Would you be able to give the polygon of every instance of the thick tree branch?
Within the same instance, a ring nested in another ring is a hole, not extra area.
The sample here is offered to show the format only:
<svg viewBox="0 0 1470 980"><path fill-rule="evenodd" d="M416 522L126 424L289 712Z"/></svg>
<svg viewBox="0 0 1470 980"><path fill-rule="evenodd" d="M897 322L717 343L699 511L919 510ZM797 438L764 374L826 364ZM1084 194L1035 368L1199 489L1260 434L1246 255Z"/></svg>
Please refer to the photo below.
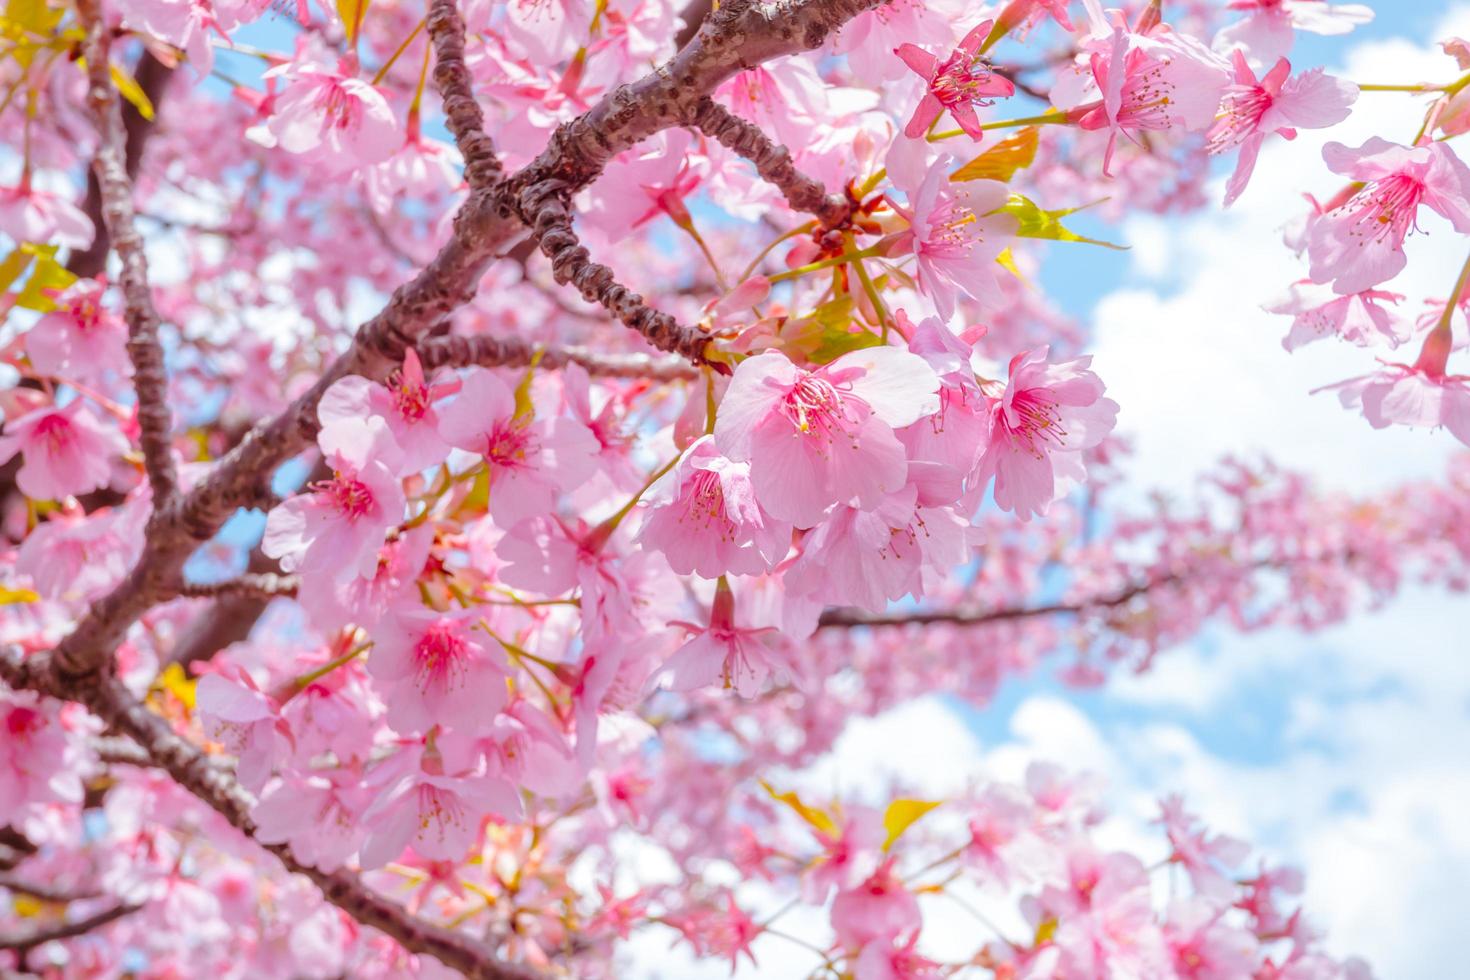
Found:
<svg viewBox="0 0 1470 980"><path fill-rule="evenodd" d="M824 185L795 168L787 147L776 143L757 126L732 114L707 96L696 104L687 123L754 164L760 176L778 189L794 210L814 214L825 228L835 228L846 222L852 213L852 203L845 195L827 194Z"/></svg>
<svg viewBox="0 0 1470 980"><path fill-rule="evenodd" d="M161 104L174 71L145 49L134 67L134 79L155 110L152 118L146 118L130 103L123 105L121 110L125 131L126 173L130 179L136 177L142 162L145 146L154 129ZM101 187L94 172L89 171L82 209L96 229L93 241L85 250L73 251L65 267L79 278L92 278L105 269L107 256L111 248L111 240L103 219Z"/></svg>
<svg viewBox="0 0 1470 980"><path fill-rule="evenodd" d="M115 678L101 671L69 682L64 691L44 686L54 675L36 662L46 655L24 657L13 648L0 648L0 678L14 688L27 688L83 704L112 728L135 741L149 759L226 819L243 834L253 838L255 826L250 816L251 801L243 789L195 746L173 732L169 723L142 704ZM385 933L410 951L431 956L474 980L533 980L540 974L500 961L473 937L420 920L401 906L364 885L358 877L346 871L326 872L299 861L287 845L261 845L277 856L290 871L304 875L317 884L325 897L359 922Z"/></svg>
<svg viewBox="0 0 1470 980"><path fill-rule="evenodd" d="M125 301L125 317L128 327L127 350L133 366L142 454L153 495L154 518L177 494L177 476L171 445L172 416L167 404L168 384L159 332L160 319L153 304L143 243L134 223L133 184L127 168L127 132L120 109L120 101L110 75L109 37L97 0L77 0L78 15L86 31L84 46L88 79L88 102L94 117L99 140L92 168L100 189L101 212L107 233L121 264L120 285Z"/></svg>
<svg viewBox="0 0 1470 980"><path fill-rule="evenodd" d="M458 10L458 0L432 0L427 20L427 28L435 53L434 80L440 92L447 126L454 137L465 163L466 179L472 189L486 190L495 186L503 176L502 166L496 154L492 140L485 132L483 113L473 94L472 80L465 62L465 26Z"/></svg>
<svg viewBox="0 0 1470 980"><path fill-rule="evenodd" d="M426 369L475 365L518 367L528 366L534 358L540 368L557 369L573 364L581 365L591 376L646 379L657 381L691 380L699 377L699 370L680 358L661 358L643 354L610 354L574 346L541 348L514 338L503 338L486 335L466 336L455 335L431 340L420 345L417 350Z"/></svg>
<svg viewBox="0 0 1470 980"><path fill-rule="evenodd" d="M281 596L295 596L299 581L296 576L271 573L247 573L236 578L219 582L202 584L187 584L181 587L179 595L191 598L250 597L265 600Z"/></svg>

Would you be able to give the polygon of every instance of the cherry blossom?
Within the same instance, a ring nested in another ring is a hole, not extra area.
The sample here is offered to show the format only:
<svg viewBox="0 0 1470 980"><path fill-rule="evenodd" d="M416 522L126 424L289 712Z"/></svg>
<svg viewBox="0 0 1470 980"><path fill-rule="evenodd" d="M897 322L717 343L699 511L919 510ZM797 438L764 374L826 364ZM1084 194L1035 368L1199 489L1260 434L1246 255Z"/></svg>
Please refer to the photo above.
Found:
<svg viewBox="0 0 1470 980"><path fill-rule="evenodd" d="M941 62L935 55L911 43L902 44L894 52L926 82L927 90L903 132L910 139L922 138L943 112L948 110L959 125L972 139L979 141L984 135L974 108L978 105L989 105L992 97L1009 97L1015 93L1014 84L1004 77L998 76L978 57L979 47L989 34L994 22L986 20L970 30L950 56Z"/></svg>
<svg viewBox="0 0 1470 980"><path fill-rule="evenodd" d="M22 492L35 499L58 499L87 492L106 485L111 478L113 458L129 449L127 440L116 428L104 424L93 412L83 399L77 398L59 407L44 406L8 420L0 437L0 462L7 461L19 453L24 461L15 479Z"/></svg>
<svg viewBox="0 0 1470 980"><path fill-rule="evenodd" d="M716 446L732 460L750 463L750 479L763 508L775 517L805 528L816 524L830 505L856 498L867 508L906 482L905 454L893 431L937 410L938 379L922 360L906 351L885 347L853 352L813 371L799 368L783 355L770 351L742 362L720 403L714 434Z"/></svg>

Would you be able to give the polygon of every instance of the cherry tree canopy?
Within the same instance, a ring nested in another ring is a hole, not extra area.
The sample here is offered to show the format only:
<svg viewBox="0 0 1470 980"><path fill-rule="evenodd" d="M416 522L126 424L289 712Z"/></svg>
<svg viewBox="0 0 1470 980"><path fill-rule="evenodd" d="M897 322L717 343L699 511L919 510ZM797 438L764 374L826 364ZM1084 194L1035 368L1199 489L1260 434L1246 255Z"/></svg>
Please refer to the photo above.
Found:
<svg viewBox="0 0 1470 980"><path fill-rule="evenodd" d="M1302 207L1281 220L1279 301L1285 351L1321 340L1361 347L1362 372L1325 392L1375 426L1420 426L1470 445L1470 376L1463 375L1470 265L1433 295L1404 295L1405 241L1431 222L1453 252L1470 236L1470 174L1454 141L1470 128L1470 42L1446 37L1429 82L1347 80L1292 56L1298 34L1344 35L1373 18L1367 6L1307 0L1017 0L693 0L6 0L0 19L0 410L0 972L58 977L607 977L659 972L649 948L753 974L851 978L1367 978L1369 965L1333 955L1299 902L1301 875L1206 825L1165 785L1151 839L1119 849L1094 780L1060 760L1035 763L1017 783L967 773L965 793L931 799L902 784L820 796L795 786L851 722L935 693L976 707L1044 661L1071 685L1099 686L1208 628L1320 630L1414 585L1462 591L1470 580L1470 457L1436 480L1350 497L1267 461L1221 458L1186 500L1136 492L1122 417L1078 324L1041 287L1057 251L1121 248L1076 230L1138 214L1218 213L1266 181L1300 184ZM1413 100L1400 128L1355 145L1329 140L1313 173L1256 170L1264 145L1340 125L1365 97ZM967 910L964 935L934 926L937 905Z"/></svg>

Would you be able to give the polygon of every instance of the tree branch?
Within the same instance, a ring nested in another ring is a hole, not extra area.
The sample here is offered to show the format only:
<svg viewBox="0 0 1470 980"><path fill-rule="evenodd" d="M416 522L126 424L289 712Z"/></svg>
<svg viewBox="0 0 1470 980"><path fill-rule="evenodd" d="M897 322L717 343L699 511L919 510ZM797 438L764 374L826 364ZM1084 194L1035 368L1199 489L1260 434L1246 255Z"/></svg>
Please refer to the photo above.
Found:
<svg viewBox="0 0 1470 980"><path fill-rule="evenodd" d="M818 622L818 629L836 628L901 626L943 624L970 626L1119 607L1154 588L1178 582L1181 576L1172 574L1159 578L1137 583L1115 593L1087 598L1069 603L993 608L962 606L919 611L872 614L856 609L829 609L823 612Z"/></svg>
<svg viewBox="0 0 1470 980"><path fill-rule="evenodd" d="M47 942L77 937L107 925L136 911L142 906L134 904L120 904L73 922L66 922L40 927L28 933L17 936L0 936L0 949L8 949L17 952L23 960L31 949Z"/></svg>
<svg viewBox="0 0 1470 980"><path fill-rule="evenodd" d="M296 594L299 581L297 576L272 573L247 573L236 578L219 582L199 584L185 584L179 591L180 596L191 598L248 597L266 600L281 596L292 596Z"/></svg>
<svg viewBox="0 0 1470 980"><path fill-rule="evenodd" d="M594 376L620 378L638 378L659 381L692 380L700 376L698 369L679 358L661 358L643 354L610 354L574 346L541 348L514 338L503 338L486 335L466 336L455 335L431 340L420 345L417 350L426 369L475 365L517 367L528 366L539 352L538 367L557 369L577 363Z"/></svg>
<svg viewBox="0 0 1470 980"><path fill-rule="evenodd" d="M158 331L160 321L152 300L142 239L134 225L133 185L127 169L127 132L119 106L120 101L111 78L108 29L104 26L98 0L77 0L78 15L86 31L84 49L88 78L88 102L94 117L99 141L92 168L100 189L101 212L111 244L121 263L120 285L125 301L125 317L128 327L127 350L133 366L142 453L153 496L152 524L177 493L177 476L171 445L172 417L167 403L168 383Z"/></svg>
<svg viewBox="0 0 1470 980"><path fill-rule="evenodd" d="M15 688L27 688L83 704L112 728L135 741L152 763L167 771L173 779L227 819L239 832L253 839L255 826L250 816L251 800L239 785L190 742L174 733L169 723L138 701L117 679L101 671L72 681L63 690L42 686L54 675L36 662L46 655L25 657L11 647L0 648L0 678ZM358 877L346 871L326 872L298 860L288 845L259 845L275 854L289 870L312 879L326 898L363 924L378 929L412 952L428 955L475 980L537 980L540 974L501 961L473 937L421 920L401 906L365 886Z"/></svg>
<svg viewBox="0 0 1470 980"><path fill-rule="evenodd" d="M757 126L734 115L707 96L697 103L688 120L689 124L755 165L760 176L779 190L792 209L813 214L825 228L832 229L845 223L852 214L852 202L844 195L827 194L823 185L796 168L786 147L775 143Z"/></svg>
<svg viewBox="0 0 1470 980"><path fill-rule="evenodd" d="M434 80L440 92L447 126L454 137L465 163L466 179L472 189L487 190L494 187L504 174L490 137L485 133L483 113L473 94L472 78L465 64L465 26L458 10L458 0L432 0L427 19L427 28L435 55Z"/></svg>

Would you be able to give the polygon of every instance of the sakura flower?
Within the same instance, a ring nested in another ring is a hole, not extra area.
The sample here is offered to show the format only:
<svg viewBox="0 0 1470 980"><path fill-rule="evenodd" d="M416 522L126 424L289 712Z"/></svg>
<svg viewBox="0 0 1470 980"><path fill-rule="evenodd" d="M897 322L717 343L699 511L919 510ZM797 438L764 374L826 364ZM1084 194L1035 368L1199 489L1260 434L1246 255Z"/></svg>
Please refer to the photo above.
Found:
<svg viewBox="0 0 1470 980"><path fill-rule="evenodd" d="M593 15L593 5L585 0L511 0L505 6L507 17L504 28L507 38L524 50L533 62L540 64L555 64L571 56L579 45L587 42Z"/></svg>
<svg viewBox="0 0 1470 980"><path fill-rule="evenodd" d="M87 247L93 240L94 230L91 220L63 196L39 189L23 179L20 185L12 187L0 187L0 231L18 243L49 244L78 249Z"/></svg>
<svg viewBox="0 0 1470 980"><path fill-rule="evenodd" d="M82 786L78 770L80 755L75 739L67 730L55 703L48 704L32 693L0 691L0 779L0 800L4 800L6 816L19 813L27 805L57 802L79 803L82 798Z"/></svg>
<svg viewBox="0 0 1470 980"><path fill-rule="evenodd" d="M955 184L949 180L950 158L943 156L930 166L905 207L895 204L894 209L909 222L909 228L894 240L891 255L912 251L917 259L919 289L933 301L941 319L948 320L953 313L957 294L961 292L982 302L995 291L995 261L1017 232L1018 224L1015 216L996 212L1008 202L1009 191L1001 181L977 180Z"/></svg>
<svg viewBox="0 0 1470 980"><path fill-rule="evenodd" d="M1041 512L1073 482L1085 477L1080 452L1097 445L1114 427L1118 405L1103 396L1104 384L1090 369L1090 356L1051 364L1048 346L1015 355L1009 365L1009 380L1004 395L992 403L989 440L979 462L976 477L980 488L994 475L996 504L1024 519Z"/></svg>
<svg viewBox="0 0 1470 980"><path fill-rule="evenodd" d="M362 815L361 822L368 832L358 859L363 869L375 869L398 857L408 845L423 859L460 861L478 837L482 818L491 813L514 816L520 813L520 801L510 786L499 780L482 778L475 770L452 766L447 768L437 752L424 752L408 771L396 777Z"/></svg>
<svg viewBox="0 0 1470 980"><path fill-rule="evenodd" d="M883 859L883 847L887 837L881 813L871 807L853 806L843 810L840 832L817 832L817 837L824 851L803 878L802 893L807 902L824 903L832 890L843 892L856 888L877 871Z"/></svg>
<svg viewBox="0 0 1470 980"><path fill-rule="evenodd" d="M398 462L394 469L394 476L404 476L442 462L450 450L437 431L438 417L433 403L436 399L453 392L457 386L452 384L427 385L418 355L411 347L405 351L403 367L392 374L385 385L357 375L348 375L333 383L324 394L318 407L318 417L323 425L318 440L325 452L331 452L339 444L338 431L345 428L350 439L365 417L371 416L383 419L397 449Z"/></svg>
<svg viewBox="0 0 1470 980"><path fill-rule="evenodd" d="M921 139L944 111L948 110L964 132L978 142L984 136L974 107L990 105L992 97L1010 97L1016 90L1011 80L995 74L978 55L979 48L990 32L994 22L986 19L966 34L956 49L942 62L933 54L911 43L902 44L894 51L905 64L926 82L927 89L903 133L910 139Z"/></svg>
<svg viewBox="0 0 1470 980"><path fill-rule="evenodd" d="M1069 0L1010 0L997 17L1000 31L1010 31L1018 27L1026 30L1045 17L1049 17L1065 30L1069 32L1075 30L1067 11Z"/></svg>
<svg viewBox="0 0 1470 980"><path fill-rule="evenodd" d="M918 929L922 922L919 906L913 894L907 890L894 868L894 860L890 858L857 887L839 893L831 906L831 923L839 943L855 951L877 939L889 939Z"/></svg>
<svg viewBox="0 0 1470 980"><path fill-rule="evenodd" d="M396 118L385 97L376 87L356 78L314 66L298 67L284 66L275 73L291 72L289 85L274 99L273 112L265 128L269 142L290 153L299 154L340 172L380 163L393 155L403 141Z"/></svg>
<svg viewBox="0 0 1470 980"><path fill-rule="evenodd" d="M1242 841L1223 835L1208 835L1194 816L1186 811L1181 797L1171 796L1161 801L1162 814L1160 818L1173 850L1169 860L1184 866L1197 895L1223 903L1232 900L1237 889L1230 873L1249 856L1249 846Z"/></svg>
<svg viewBox="0 0 1470 980"><path fill-rule="evenodd" d="M423 732L439 724L470 734L486 726L506 703L508 668L501 653L467 615L440 614L426 609L413 609L390 616L378 624L368 667L389 709L392 724L400 733Z"/></svg>
<svg viewBox="0 0 1470 980"><path fill-rule="evenodd" d="M860 13L840 28L834 40L834 48L837 53L846 54L850 66L857 78L891 81L904 77L905 64L892 54L901 44L942 45L953 42L953 32L945 16L919 0L889 0L875 8Z"/></svg>
<svg viewBox="0 0 1470 980"><path fill-rule="evenodd" d="M329 769L307 775L289 772L266 788L250 815L256 824L255 837L265 844L288 844L300 860L329 872L341 867L358 848L366 834L359 820L370 799L370 793L361 786L359 775L350 769Z"/></svg>
<svg viewBox="0 0 1470 980"><path fill-rule="evenodd" d="M324 632L352 623L370 631L381 619L392 602L412 587L423 571L433 542L434 533L432 526L423 525L409 530L381 546L377 556L376 568L371 576L354 576L336 579L325 576L308 576L300 581L297 598L312 625Z"/></svg>
<svg viewBox="0 0 1470 980"><path fill-rule="evenodd" d="M901 944L895 942L893 937L878 937L864 945L854 964L853 975L854 980L935 980L944 975L940 970L940 964L918 953L917 946L920 934L916 930Z"/></svg>
<svg viewBox="0 0 1470 980"><path fill-rule="evenodd" d="M1134 139L1139 132L1201 131L1210 127L1229 77L1226 68L1214 54L1189 36L1168 32L1154 36L1132 33L1115 21L1110 31L1094 17L1094 39L1085 46L1086 69L1061 76L1052 92L1053 103L1086 130L1105 130L1109 133L1102 172L1108 176L1119 135Z"/></svg>
<svg viewBox="0 0 1470 980"><path fill-rule="evenodd" d="M1210 153L1221 154L1238 145L1240 150L1236 168L1228 182L1224 204L1229 207L1245 189L1266 136L1273 132L1289 139L1295 139L1296 127L1314 129L1330 127L1346 119L1358 93L1356 84L1326 75L1318 67L1289 79L1290 63L1283 57L1259 82L1241 50L1234 53L1235 82L1226 90L1216 122L1207 135Z"/></svg>
<svg viewBox="0 0 1470 980"><path fill-rule="evenodd" d="M639 540L663 553L674 572L714 578L724 574L756 574L769 570L790 550L791 524L774 520L759 506L751 483L749 463L736 463L720 455L711 436L703 436L687 449L673 469L657 480L644 496L650 506L639 534Z"/></svg>
<svg viewBox="0 0 1470 980"><path fill-rule="evenodd" d="M1317 390L1337 390L1343 407L1357 407L1374 428L1384 428L1391 424L1436 428L1442 426L1463 443L1470 447L1470 376L1448 375L1419 367L1385 362L1375 373L1333 384Z"/></svg>
<svg viewBox="0 0 1470 980"><path fill-rule="evenodd" d="M484 456L490 467L490 512L497 524L506 529L529 517L545 514L554 508L557 493L572 489L592 475L600 445L585 426L570 418L535 419L517 413L516 397L501 379L486 369L474 368L465 376L459 396L439 410L441 436L451 445Z"/></svg>
<svg viewBox="0 0 1470 980"><path fill-rule="evenodd" d="M1411 332L1409 325L1379 304L1402 302L1404 295L1378 290L1368 290L1341 296L1314 286L1309 279L1292 286L1285 298L1264 308L1269 312L1293 316L1292 326L1282 345L1289 351L1329 336L1334 336L1358 346L1382 344L1394 349L1408 340Z"/></svg>
<svg viewBox="0 0 1470 980"><path fill-rule="evenodd" d="M1323 0L1231 0L1227 8L1246 13L1243 19L1222 29L1217 35L1214 46L1219 50L1243 48L1255 58L1270 61L1287 54L1293 46L1295 30L1330 36L1350 33L1355 27L1371 22L1374 16L1373 10L1365 4L1331 4Z"/></svg>
<svg viewBox="0 0 1470 980"><path fill-rule="evenodd" d="M213 672L201 678L196 689L197 707L206 735L238 758L236 773L241 785L252 792L259 792L268 780L274 767L287 751L291 740L290 729L280 716L279 707L269 696L259 690L247 675L242 672L232 679Z"/></svg>
<svg viewBox="0 0 1470 980"><path fill-rule="evenodd" d="M715 594L707 628L681 623L694 634L665 664L660 674L671 679L670 688L677 691L695 690L721 679L725 688L733 688L740 697L751 698L759 692L767 677L774 673L792 675L789 643L772 627L737 627L736 598L726 583L721 582Z"/></svg>
<svg viewBox="0 0 1470 980"><path fill-rule="evenodd" d="M1374 136L1356 150L1331 141L1323 149L1323 158L1332 171L1364 184L1346 202L1317 218L1307 230L1307 248L1312 280L1331 284L1338 294L1358 293L1393 278L1407 265L1402 242L1414 227L1421 204L1443 215L1460 233L1470 233L1470 171L1445 142L1405 148Z"/></svg>
<svg viewBox="0 0 1470 980"><path fill-rule="evenodd" d="M707 162L691 160L692 135L685 129L671 129L614 158L588 192L591 204L583 213L587 223L603 232L611 242L620 241L662 214L668 214L677 222L687 223L690 218L683 199L697 189L707 168Z"/></svg>
<svg viewBox="0 0 1470 980"><path fill-rule="evenodd" d="M226 30L216 19L213 5L207 0L120 0L118 7L128 25L138 29L187 53L190 65L201 74L207 74L213 65L213 52L208 33L211 28L224 34Z"/></svg>
<svg viewBox="0 0 1470 980"><path fill-rule="evenodd" d="M56 309L40 318L25 335L26 353L36 371L49 376L91 383L103 380L109 373L122 376L129 372L130 364L126 350L127 330L125 322L102 305L103 285L95 280L81 280L55 299Z"/></svg>
<svg viewBox="0 0 1470 980"><path fill-rule="evenodd" d="M733 461L749 461L751 482L761 506L775 517L806 528L815 525L830 506L857 498L863 507L871 507L906 482L907 468L904 452L893 431L937 410L939 380L921 358L897 348L879 347L850 353L814 370L799 369L783 354L771 350L739 364L720 404L714 434L717 447Z"/></svg>
<svg viewBox="0 0 1470 980"><path fill-rule="evenodd" d="M394 446L383 419L357 419L354 426L340 425L334 432L335 451L329 456L335 475L271 509L260 546L266 555L280 559L283 569L341 582L354 577L372 578L378 569L379 553L387 530L402 521L405 500L400 482L381 458L392 460Z"/></svg>
<svg viewBox="0 0 1470 980"><path fill-rule="evenodd" d="M15 568L30 577L36 589L48 598L73 597L90 598L108 590L125 576L141 547L142 523L134 508L128 506L111 510L103 509L88 515L82 513L80 507L55 513L50 519L36 526L23 542L16 557Z"/></svg>
<svg viewBox="0 0 1470 980"><path fill-rule="evenodd" d="M396 201L402 199L431 199L454 189L462 181L454 167L455 156L453 148L441 141L410 135L393 155L379 163L362 171L363 186L373 211L383 216L392 213Z"/></svg>
<svg viewBox="0 0 1470 980"><path fill-rule="evenodd" d="M128 442L118 429L103 424L79 397L60 407L41 407L8 421L0 435L0 465L21 452L24 461L16 477L17 486L27 496L35 500L57 499L94 490L107 484L111 478L112 458L128 451Z"/></svg>
<svg viewBox="0 0 1470 980"><path fill-rule="evenodd" d="M948 510L920 506L918 489L912 484L884 498L874 509L863 511L840 505L830 517L804 538L802 553L787 570L784 579L792 594L829 604L853 605L880 614L891 600L924 594L920 573L925 566L945 571L963 562L968 554L968 525ZM959 478L954 475L951 499L959 496Z"/></svg>
<svg viewBox="0 0 1470 980"><path fill-rule="evenodd" d="M1232 978L1253 975L1261 942L1255 936L1224 921L1224 912L1213 902L1192 897L1171 904L1164 926L1164 940L1177 975L1205 980L1228 980Z"/></svg>

